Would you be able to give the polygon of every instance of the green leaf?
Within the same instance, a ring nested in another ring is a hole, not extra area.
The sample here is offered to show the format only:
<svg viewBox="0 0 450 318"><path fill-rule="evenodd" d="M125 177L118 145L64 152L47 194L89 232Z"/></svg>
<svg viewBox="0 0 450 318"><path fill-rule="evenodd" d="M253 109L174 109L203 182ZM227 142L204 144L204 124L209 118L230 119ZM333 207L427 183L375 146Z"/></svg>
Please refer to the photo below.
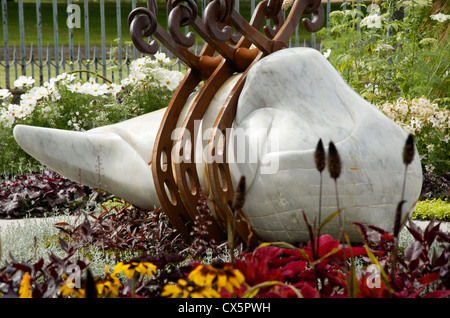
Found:
<svg viewBox="0 0 450 318"><path fill-rule="evenodd" d="M335 217L343 210L342 208L336 211L331 214L326 218L324 220L319 226L319 230L320 230Z"/></svg>
<svg viewBox="0 0 450 318"><path fill-rule="evenodd" d="M348 287L348 296L351 298L356 298L358 286L357 288L357 279L355 270L354 257L350 241L348 236L347 233L344 233L346 241L349 247L351 265L350 266L350 274L348 278L347 276L348 283L347 281Z"/></svg>

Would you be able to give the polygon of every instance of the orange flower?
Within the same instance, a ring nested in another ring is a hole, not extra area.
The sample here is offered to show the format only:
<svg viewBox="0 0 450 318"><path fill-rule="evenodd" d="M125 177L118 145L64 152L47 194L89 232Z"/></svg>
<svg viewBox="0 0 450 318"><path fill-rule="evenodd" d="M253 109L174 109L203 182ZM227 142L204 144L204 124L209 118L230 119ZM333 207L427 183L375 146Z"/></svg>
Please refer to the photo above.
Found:
<svg viewBox="0 0 450 318"><path fill-rule="evenodd" d="M31 281L30 275L27 271L24 275L20 284L19 295L20 298L32 298L32 289L30 281Z"/></svg>

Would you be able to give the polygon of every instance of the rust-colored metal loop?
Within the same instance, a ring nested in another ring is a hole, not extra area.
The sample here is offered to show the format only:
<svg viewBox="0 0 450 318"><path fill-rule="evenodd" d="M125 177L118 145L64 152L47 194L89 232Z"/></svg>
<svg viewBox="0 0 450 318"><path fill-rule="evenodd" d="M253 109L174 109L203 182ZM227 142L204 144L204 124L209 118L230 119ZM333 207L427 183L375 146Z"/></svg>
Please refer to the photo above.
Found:
<svg viewBox="0 0 450 318"><path fill-rule="evenodd" d="M168 15L168 33L157 22L157 6L155 0L147 0L147 8L137 8L130 13L128 20L132 40L138 50L147 54L155 54L159 49L160 43L187 65L186 75L174 95L165 112L154 143L151 168L156 191L162 207L172 223L187 242L191 237L191 227L198 214L197 206L203 191L199 178L195 157L197 129L196 121L201 121L216 93L235 72L243 72L235 84L219 111L208 142L206 175L208 179L213 200L215 216L208 216L208 232L211 239L220 240L224 238L226 223L237 215L236 230L240 238L248 245L253 245L257 240L242 211L232 211L230 205L235 194L227 160L228 140L227 132L232 126L237 110L239 96L244 86L247 74L253 65L266 55L287 47L287 43L304 13L313 15L313 20L303 18L302 22L307 31L314 32L321 28L323 21L323 8L320 0L295 0L286 21L281 10L282 0L264 0L258 4L249 23L235 9L233 0L212 0L206 8L203 21L198 15L198 9L195 0L166 0ZM189 49L195 43L195 34L190 30L186 35L179 28L190 27L207 42L198 56ZM264 35L259 30L266 18L273 20L273 27L264 26ZM193 94L201 80L205 82L199 91ZM147 42L150 35L157 39ZM250 49L252 43L256 48Z"/></svg>
<svg viewBox="0 0 450 318"><path fill-rule="evenodd" d="M238 99L244 86L247 74L253 64L260 60L266 53L263 51L255 57L253 62L243 74L233 88L219 114L214 124L208 145L207 151L208 161L208 173L212 191L218 210L224 215L232 213L230 206L234 196L234 190L232 183L230 171L227 160L228 142L229 136L225 133L227 128L231 128L237 111ZM306 6L314 4L309 2L296 1L293 6L288 17L283 25L274 36L274 43L281 43L280 48L286 43L294 30L305 10ZM256 239L245 219L243 212L240 210L238 213L237 231L242 240L249 245L253 245ZM218 146L222 151L217 152ZM319 20L313 23L319 23ZM319 14L318 19L321 19Z"/></svg>

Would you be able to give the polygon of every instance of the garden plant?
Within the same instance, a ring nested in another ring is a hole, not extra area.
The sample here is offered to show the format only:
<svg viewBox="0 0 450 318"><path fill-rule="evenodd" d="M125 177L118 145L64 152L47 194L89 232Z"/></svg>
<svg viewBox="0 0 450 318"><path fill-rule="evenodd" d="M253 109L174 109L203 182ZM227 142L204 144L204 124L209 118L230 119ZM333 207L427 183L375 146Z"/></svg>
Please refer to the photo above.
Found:
<svg viewBox="0 0 450 318"><path fill-rule="evenodd" d="M297 297L312 298L437 298L450 297L450 237L439 222L449 221L449 148L448 71L449 47L447 42L448 16L441 1L412 0L408 1L375 1L368 7L348 1L347 10L332 11L328 36L322 35L322 51L350 85L361 95L410 133L404 147L391 155L403 160L406 169L413 159L415 143L424 169L423 193L411 218L430 220L423 230L410 218L401 218L403 200L392 214L396 224L391 231L355 223L361 234L362 244L352 244L348 239L344 225L340 221L341 235L335 238L320 232L324 225L345 213L344 206L325 219L311 220L302 215L309 229L310 241L296 244L281 242L261 242L256 246L245 246L234 235L234 229L230 226L227 240L217 242L207 239L207 216L211 213L203 196L198 204L199 216L195 221L189 242L183 239L161 209L145 210L131 205L104 192L77 184L49 171L22 151L14 142L12 129L16 123L82 131L128 119L166 106L183 76L180 72L170 71L165 67L170 61L162 54L132 61L130 76L116 84L93 74L89 80L81 81L79 73L63 74L37 88L33 78L20 77L14 85L24 88L24 94L15 98L6 90L1 90L0 133L2 180L0 191L0 218L18 218L69 214L75 222L61 221L52 225L55 232L45 234L41 242L47 249L47 253L28 255L20 260L11 249L7 255L0 239L0 296L28 298L160 298L164 297L247 298ZM331 143L326 154L320 139L314 157L318 177L329 172L338 189L341 169L339 150ZM245 178L241 178L233 204L235 208L245 206ZM401 228L412 235L413 241L401 244ZM38 243L36 239L27 248L36 252Z"/></svg>

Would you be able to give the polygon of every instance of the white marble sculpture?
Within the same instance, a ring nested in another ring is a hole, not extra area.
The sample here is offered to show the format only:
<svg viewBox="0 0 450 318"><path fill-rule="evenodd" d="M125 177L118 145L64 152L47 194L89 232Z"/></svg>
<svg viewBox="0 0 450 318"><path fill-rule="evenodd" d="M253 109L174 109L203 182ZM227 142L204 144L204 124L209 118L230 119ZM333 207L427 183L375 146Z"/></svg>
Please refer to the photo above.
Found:
<svg viewBox="0 0 450 318"><path fill-rule="evenodd" d="M234 126L253 136L244 143L230 144L229 163L232 178L236 185L240 175L246 175L247 195L243 212L258 236L263 240L296 242L310 240L302 214L304 210L310 221L317 217L319 201L319 172L315 169L314 152L320 137L327 151L329 141L333 141L341 157L342 171L338 179L339 201L345 221L346 230L353 241L360 241L361 237L352 222L374 225L392 232L396 207L401 198L404 169L402 152L408 134L357 94L348 86L328 61L316 50L304 48L282 50L267 56L251 68L239 100ZM164 110L160 110L120 123L83 132L76 132L17 125L14 130L14 136L21 147L41 162L70 179L90 186L102 188L140 207L152 209L159 206L150 168L153 144ZM404 213L411 213L421 191L422 173L417 151L413 161L408 167ZM209 107L201 128L203 132L210 128L219 108L240 75L236 75L228 80L218 92ZM334 182L325 169L323 173L322 220L337 209ZM196 145L197 167L204 189L210 200L214 200L209 193L202 150L208 142L199 134ZM322 234L328 233L336 237L340 234L337 217L323 228ZM236 160L243 151L256 154L256 160ZM271 169L263 171L269 162Z"/></svg>

